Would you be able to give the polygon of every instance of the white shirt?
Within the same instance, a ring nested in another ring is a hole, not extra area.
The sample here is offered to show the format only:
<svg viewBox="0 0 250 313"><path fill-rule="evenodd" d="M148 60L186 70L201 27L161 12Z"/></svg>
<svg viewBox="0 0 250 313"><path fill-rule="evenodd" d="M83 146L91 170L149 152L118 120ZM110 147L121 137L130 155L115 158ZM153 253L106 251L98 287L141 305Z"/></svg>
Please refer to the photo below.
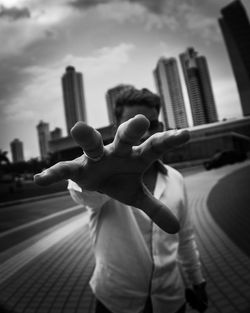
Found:
<svg viewBox="0 0 250 313"><path fill-rule="evenodd" d="M95 295L112 313L138 313L143 311L148 295L152 298L153 312L158 313L166 312L174 313L185 303L183 276L188 284L197 284L203 281L199 256L194 236L190 213L188 209L186 193L183 178L179 172L168 166L166 175L158 173L154 192L154 196L168 206L178 219L181 227L178 234L167 234L151 221L149 217L141 210L131 207L97 192L82 191L78 185L70 180L68 187L73 198L76 202L84 204L87 208L90 216L89 223L96 261L96 266L90 284Z"/></svg>

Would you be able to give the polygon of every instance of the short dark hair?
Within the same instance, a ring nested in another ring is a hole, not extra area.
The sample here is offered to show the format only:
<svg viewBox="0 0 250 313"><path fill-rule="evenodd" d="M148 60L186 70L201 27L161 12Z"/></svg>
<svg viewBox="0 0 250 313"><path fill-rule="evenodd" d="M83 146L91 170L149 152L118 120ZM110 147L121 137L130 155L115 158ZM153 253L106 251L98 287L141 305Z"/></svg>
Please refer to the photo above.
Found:
<svg viewBox="0 0 250 313"><path fill-rule="evenodd" d="M127 106L137 106L139 105L144 106L151 107L156 109L158 114L159 114L161 103L160 97L156 94L145 88L144 88L140 90L133 87L132 88L128 88L120 91L116 98L115 107L115 114L117 121L119 121L122 115L124 107Z"/></svg>

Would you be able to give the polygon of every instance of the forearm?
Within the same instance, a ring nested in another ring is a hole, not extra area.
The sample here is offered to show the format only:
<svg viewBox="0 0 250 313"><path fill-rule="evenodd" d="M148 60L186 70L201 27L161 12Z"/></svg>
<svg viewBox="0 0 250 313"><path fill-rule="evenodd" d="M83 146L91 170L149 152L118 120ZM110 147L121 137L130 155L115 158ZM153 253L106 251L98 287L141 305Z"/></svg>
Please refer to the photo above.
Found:
<svg viewBox="0 0 250 313"><path fill-rule="evenodd" d="M188 285L194 285L202 283L204 280L201 267L200 257L192 226L189 222L184 229L180 231L179 237L180 235L180 240L178 252L178 260L181 266L182 271L184 276L185 282Z"/></svg>

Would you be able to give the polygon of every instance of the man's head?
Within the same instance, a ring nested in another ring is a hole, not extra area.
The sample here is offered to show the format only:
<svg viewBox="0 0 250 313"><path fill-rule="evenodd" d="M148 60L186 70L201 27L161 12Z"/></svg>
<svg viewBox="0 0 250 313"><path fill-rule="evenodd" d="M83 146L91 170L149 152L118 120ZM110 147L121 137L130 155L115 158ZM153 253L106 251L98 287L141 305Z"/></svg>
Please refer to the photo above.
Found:
<svg viewBox="0 0 250 313"><path fill-rule="evenodd" d="M115 114L117 122L117 126L138 114L143 114L150 122L150 126L148 131L145 135L144 138L148 137L154 133L158 132L163 130L163 126L161 122L158 121L159 114L161 102L160 101L160 97L156 94L153 93L147 89L143 89L139 90L135 88L128 88L130 89L125 89L121 91L118 95L116 99Z"/></svg>

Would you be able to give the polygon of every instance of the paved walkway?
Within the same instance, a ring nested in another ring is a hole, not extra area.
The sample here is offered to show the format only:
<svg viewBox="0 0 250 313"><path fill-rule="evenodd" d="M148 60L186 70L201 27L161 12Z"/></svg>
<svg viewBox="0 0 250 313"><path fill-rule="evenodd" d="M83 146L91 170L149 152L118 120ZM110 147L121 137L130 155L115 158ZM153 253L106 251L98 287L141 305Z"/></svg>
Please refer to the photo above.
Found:
<svg viewBox="0 0 250 313"><path fill-rule="evenodd" d="M198 243L205 275L208 282L208 291L210 307L207 313L250 313L250 260L228 237L217 225L211 216L207 208L207 197L211 189L218 180L228 172L238 168L243 165L235 165L220 169L215 171L197 174L186 178L190 203L190 205L193 209L193 215L197 240Z"/></svg>
<svg viewBox="0 0 250 313"><path fill-rule="evenodd" d="M88 230L86 214L84 213L76 216L58 226L52 231L45 232L34 240L30 239L0 256L0 303L13 312L21 313L83 313L93 312L95 304L88 282L94 267L94 262ZM224 174L236 169L239 165L220 169L215 171L200 173L186 177L191 206L194 210L194 220L197 239L201 254L204 271L208 281L208 288L210 307L207 313L228 313L232 312L247 313L250 306L250 261L229 239L216 224L209 214L206 204L207 195L212 187Z"/></svg>

